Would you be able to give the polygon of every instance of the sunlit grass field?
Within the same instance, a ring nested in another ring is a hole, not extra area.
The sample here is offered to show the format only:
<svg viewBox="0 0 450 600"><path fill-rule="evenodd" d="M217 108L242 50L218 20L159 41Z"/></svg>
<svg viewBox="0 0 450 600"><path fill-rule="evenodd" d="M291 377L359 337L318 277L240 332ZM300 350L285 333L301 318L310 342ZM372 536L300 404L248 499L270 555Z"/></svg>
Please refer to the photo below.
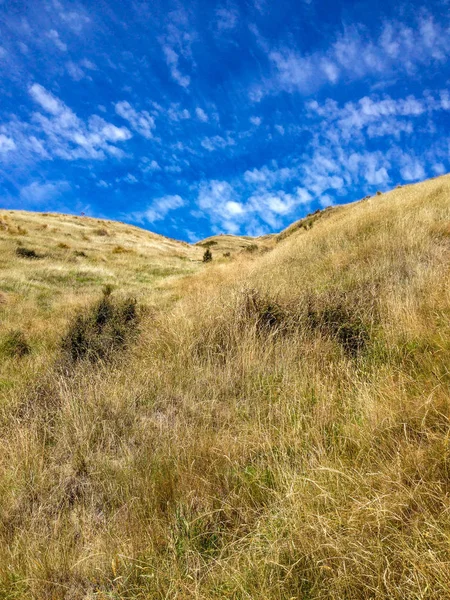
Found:
<svg viewBox="0 0 450 600"><path fill-rule="evenodd" d="M258 240L212 238L213 261L202 263L205 246L174 241L122 224L77 217L0 211L0 599L259 599L277 600L450 599L450 175L313 215L280 235Z"/></svg>

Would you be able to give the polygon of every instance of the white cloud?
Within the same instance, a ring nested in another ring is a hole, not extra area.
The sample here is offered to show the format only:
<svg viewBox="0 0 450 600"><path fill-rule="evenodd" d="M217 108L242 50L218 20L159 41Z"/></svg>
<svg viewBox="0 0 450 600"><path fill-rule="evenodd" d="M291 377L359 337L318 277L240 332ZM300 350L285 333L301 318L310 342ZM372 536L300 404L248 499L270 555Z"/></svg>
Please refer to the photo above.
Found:
<svg viewBox="0 0 450 600"><path fill-rule="evenodd" d="M85 78L92 80L90 76L85 73L84 69L91 71L97 70L96 65L87 59L82 59L79 63L75 63L72 61L67 62L66 65L67 70L71 78L75 81L79 81Z"/></svg>
<svg viewBox="0 0 450 600"><path fill-rule="evenodd" d="M138 183L138 180L133 174L129 173L123 178L123 181L130 184L134 184Z"/></svg>
<svg viewBox="0 0 450 600"><path fill-rule="evenodd" d="M143 173L159 171L161 170L161 167L157 161L153 160L146 158L146 157L141 160L141 164L140 166L141 170Z"/></svg>
<svg viewBox="0 0 450 600"><path fill-rule="evenodd" d="M246 232L251 231L261 234L267 231L267 225L272 229L280 228L285 217L293 213L296 207L300 205L308 205L312 198L308 191L303 188L297 188L292 194L279 189L275 190L269 188L273 183L283 181L283 175L275 175L273 171L264 166L261 170L247 171L242 179L235 181L233 185L228 181L213 180L202 182L198 192L197 203L202 215L209 217L216 231L237 234L244 226ZM262 173L271 175L262 178Z"/></svg>
<svg viewBox="0 0 450 600"><path fill-rule="evenodd" d="M219 149L223 149L229 146L235 146L235 141L228 135L226 139L221 136L217 135L210 137L205 137L201 142L201 146L207 150L211 152Z"/></svg>
<svg viewBox="0 0 450 600"><path fill-rule="evenodd" d="M334 205L333 199L328 195L326 194L319 198L319 203L321 207L322 208L326 208Z"/></svg>
<svg viewBox="0 0 450 600"><path fill-rule="evenodd" d="M91 20L84 9L79 8L76 10L69 10L58 0L53 0L53 5L56 10L59 17L64 24L77 34L80 34L86 25L90 23Z"/></svg>
<svg viewBox="0 0 450 600"><path fill-rule="evenodd" d="M104 159L107 154L114 157L120 157L124 152L114 145L118 142L123 142L131 138L131 134L126 127L118 127L105 121L101 117L94 115L89 118L87 123L82 120L58 98L38 84L33 84L29 89L30 94L33 98L49 116L39 112L33 113L32 124L22 124L19 129L23 139L22 146L29 151L40 155L55 156L68 160L85 159ZM33 131L33 135L28 134L29 130ZM36 138L38 133L41 139ZM45 135L45 140L41 138Z"/></svg>
<svg viewBox="0 0 450 600"><path fill-rule="evenodd" d="M402 178L406 181L415 181L419 180L424 179L426 175L425 170L423 166L418 159L409 156L405 156L403 160L405 164L400 171Z"/></svg>
<svg viewBox="0 0 450 600"><path fill-rule="evenodd" d="M165 18L166 28L166 32L159 40L162 48L166 63L169 69L172 79L183 88L188 88L190 84L190 76L183 73L180 67L180 62L185 66L190 66L194 65L192 53L192 44L196 36L195 31L189 21L189 14L187 10L181 8L167 14Z"/></svg>
<svg viewBox="0 0 450 600"><path fill-rule="evenodd" d="M230 31L235 28L238 23L239 15L237 9L233 8L232 9L226 8L220 8L216 10L216 18L217 16L216 25L217 29L221 32L226 31Z"/></svg>
<svg viewBox="0 0 450 600"><path fill-rule="evenodd" d="M322 118L318 125L326 134L329 139L334 138L345 142L362 140L361 136L364 131L369 138L388 136L398 139L404 134L412 134L415 129L414 120L437 111L445 109L445 96L442 92L440 98L436 99L429 95L419 98L412 96L395 99L389 96L384 96L381 100L377 97L364 97L356 102L348 102L341 108L336 101L328 99L321 105L316 101L312 101L307 104L310 117L316 115Z"/></svg>
<svg viewBox="0 0 450 600"><path fill-rule="evenodd" d="M165 218L169 212L180 208L185 205L185 201L178 195L167 195L153 201L149 208L145 211L133 216L139 221L147 221L151 223Z"/></svg>
<svg viewBox="0 0 450 600"><path fill-rule="evenodd" d="M312 198L310 193L305 188L299 187L296 191L296 195L300 204L307 204L311 202Z"/></svg>
<svg viewBox="0 0 450 600"><path fill-rule="evenodd" d="M96 185L101 188L106 189L112 186L110 185L112 184L105 182L107 181L102 180L98 180Z"/></svg>
<svg viewBox="0 0 450 600"><path fill-rule="evenodd" d="M79 65L76 64L71 61L69 61L66 65L67 70L70 76L74 81L78 81L82 80L85 76L84 72Z"/></svg>
<svg viewBox="0 0 450 600"><path fill-rule="evenodd" d="M211 180L200 185L197 200L197 204L203 213L210 217L213 222L220 227L220 230L230 233L237 233L246 211L244 206L239 201L238 195L233 188L228 182L216 180Z"/></svg>
<svg viewBox="0 0 450 600"><path fill-rule="evenodd" d="M446 169L443 163L435 163L432 167L433 172L437 175L442 175L446 173Z"/></svg>
<svg viewBox="0 0 450 600"><path fill-rule="evenodd" d="M50 93L42 86L38 84L34 84L30 87L29 91L34 100L39 103L42 108L48 112L54 115L59 115L63 113L65 109L65 105L57 98Z"/></svg>
<svg viewBox="0 0 450 600"><path fill-rule="evenodd" d="M115 103L115 110L117 114L127 121L128 121L132 129L147 139L153 138L152 131L155 127L154 118L146 111L136 111L129 102L125 101Z"/></svg>
<svg viewBox="0 0 450 600"><path fill-rule="evenodd" d="M414 29L400 22L387 22L378 36L373 36L361 26L355 26L344 30L327 50L314 52L310 54L302 54L293 47L282 47L269 50L268 57L273 69L272 76L250 90L251 100L257 101L267 94L273 94L282 91L310 94L325 84L334 85L343 78L347 80L356 80L369 76L379 78L402 72L412 76L421 66L444 62L450 57L450 37L444 24L437 23L430 17L418 17Z"/></svg>
<svg viewBox="0 0 450 600"><path fill-rule="evenodd" d="M282 125L278 125L278 124L274 126L275 130L281 135L284 135L285 133L285 129Z"/></svg>
<svg viewBox="0 0 450 600"><path fill-rule="evenodd" d="M13 139L3 134L0 134L0 154L5 154L16 149L16 145Z"/></svg>
<svg viewBox="0 0 450 600"><path fill-rule="evenodd" d="M97 70L97 68L95 64L91 61L85 58L80 61L81 66L89 70Z"/></svg>
<svg viewBox="0 0 450 600"><path fill-rule="evenodd" d="M183 75L180 71L178 66L179 62L179 56L177 52L171 47L169 45L165 45L163 48L164 55L172 77L181 87L187 88L190 84L190 76L186 75Z"/></svg>
<svg viewBox="0 0 450 600"><path fill-rule="evenodd" d="M59 34L55 29L51 29L47 34L47 37L53 41L56 47L60 50L64 52L67 51L67 45L60 39Z"/></svg>
<svg viewBox="0 0 450 600"><path fill-rule="evenodd" d="M273 213L270 217L272 221L275 215L285 215L290 213L296 204L295 196L292 195L283 191L278 191L277 193L269 192L262 194L252 196L249 201L252 204L256 205L256 209L260 212L263 219L267 216L268 212L264 209L268 209L269 213Z"/></svg>
<svg viewBox="0 0 450 600"><path fill-rule="evenodd" d="M272 187L275 185L283 184L288 181L298 176L298 170L294 168L279 168L276 163L271 168L265 165L259 169L248 170L244 172L243 179L249 184L266 187Z"/></svg>
<svg viewBox="0 0 450 600"><path fill-rule="evenodd" d="M168 108L166 113L169 119L176 122L186 120L191 118L189 110L185 109L181 109L179 103L172 103Z"/></svg>
<svg viewBox="0 0 450 600"><path fill-rule="evenodd" d="M196 115L198 119L202 122L208 122L208 116L204 110L202 108L198 107L196 109Z"/></svg>
<svg viewBox="0 0 450 600"><path fill-rule="evenodd" d="M256 116L252 116L251 118L250 116L250 121L253 125L257 126L257 127L261 125L262 121L262 120L260 117Z"/></svg>
<svg viewBox="0 0 450 600"><path fill-rule="evenodd" d="M35 207L46 208L50 202L59 197L64 192L70 188L69 184L65 181L61 181L42 183L36 181L20 189L20 198L26 204L27 208Z"/></svg>

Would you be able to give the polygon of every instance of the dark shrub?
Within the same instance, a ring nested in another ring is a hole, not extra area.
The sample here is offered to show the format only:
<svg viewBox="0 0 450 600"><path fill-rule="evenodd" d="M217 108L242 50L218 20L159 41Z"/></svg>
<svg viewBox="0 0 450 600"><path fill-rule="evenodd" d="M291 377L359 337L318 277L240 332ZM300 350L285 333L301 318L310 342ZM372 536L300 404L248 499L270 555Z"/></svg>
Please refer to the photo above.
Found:
<svg viewBox="0 0 450 600"><path fill-rule="evenodd" d="M203 257L203 262L207 263L208 262L212 261L212 254L208 247L204 252Z"/></svg>
<svg viewBox="0 0 450 600"><path fill-rule="evenodd" d="M337 340L347 355L354 357L366 348L369 341L369 329L362 317L361 317L359 308L356 304L352 306L351 302L338 295L335 296L331 295L308 299L307 314L307 323L310 328L318 331Z"/></svg>
<svg viewBox="0 0 450 600"><path fill-rule="evenodd" d="M256 290L249 290L245 295L243 301L243 311L242 315L248 323L252 321L255 323L257 331L261 333L280 332L286 329L288 320L288 312L278 302L262 294Z"/></svg>
<svg viewBox="0 0 450 600"><path fill-rule="evenodd" d="M258 245L253 243L245 247L245 250L250 253L256 252L258 249Z"/></svg>
<svg viewBox="0 0 450 600"><path fill-rule="evenodd" d="M200 244L202 247L209 248L213 246L218 244L218 242L214 240L208 240L210 241L203 242Z"/></svg>
<svg viewBox="0 0 450 600"><path fill-rule="evenodd" d="M21 358L27 355L31 352L31 348L25 337L24 333L20 330L16 330L9 333L6 338L2 343L1 348L4 354L9 357L14 358Z"/></svg>
<svg viewBox="0 0 450 600"><path fill-rule="evenodd" d="M20 246L16 248L16 254L20 257L30 259L37 259L42 258L42 256L36 253L33 249L30 249Z"/></svg>
<svg viewBox="0 0 450 600"><path fill-rule="evenodd" d="M99 236L103 236L104 237L109 235L108 230L105 228L96 228L93 233Z"/></svg>
<svg viewBox="0 0 450 600"><path fill-rule="evenodd" d="M62 347L63 355L73 363L83 359L87 359L94 362L111 358L114 353L126 347L131 342L138 332L139 317L135 299L116 300L111 295L111 287L104 290L103 296L98 302L75 317L62 341Z"/></svg>

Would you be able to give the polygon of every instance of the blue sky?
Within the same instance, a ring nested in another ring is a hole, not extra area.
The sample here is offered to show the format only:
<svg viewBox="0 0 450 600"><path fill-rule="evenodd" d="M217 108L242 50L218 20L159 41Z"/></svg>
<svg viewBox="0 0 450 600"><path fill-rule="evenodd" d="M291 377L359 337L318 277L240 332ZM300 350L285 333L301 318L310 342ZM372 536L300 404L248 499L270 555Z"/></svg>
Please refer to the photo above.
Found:
<svg viewBox="0 0 450 600"><path fill-rule="evenodd" d="M70 2L66 0L0 0L0 206L11 208L78 213L130 222L169 236L192 241L219 232L255 235L276 231L317 208L348 202L378 191L448 172L450 157L450 2L394 3L385 1L339 2L320 0L193 0L184 3L173 0Z"/></svg>

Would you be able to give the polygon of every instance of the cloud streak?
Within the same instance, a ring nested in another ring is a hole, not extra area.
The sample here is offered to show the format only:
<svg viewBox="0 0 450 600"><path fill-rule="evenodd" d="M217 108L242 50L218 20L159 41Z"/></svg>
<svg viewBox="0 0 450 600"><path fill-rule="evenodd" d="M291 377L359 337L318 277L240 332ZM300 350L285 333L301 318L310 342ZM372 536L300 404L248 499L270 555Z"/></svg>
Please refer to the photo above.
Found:
<svg viewBox="0 0 450 600"><path fill-rule="evenodd" d="M283 91L291 93L298 92L305 95L309 95L325 85L333 86L342 80L359 80L367 76L377 78L389 76L399 73L410 75L416 74L420 67L438 65L447 61L450 55L450 31L448 27L435 21L431 16L418 18L414 28L407 26L401 22L388 22L384 24L378 37L374 37L361 25L356 25L346 28L327 49L308 54L299 52L295 47L283 46L268 51L268 58L272 68L272 76L263 83L255 86L251 91L251 97L255 100L261 100L266 94L276 94Z"/></svg>

